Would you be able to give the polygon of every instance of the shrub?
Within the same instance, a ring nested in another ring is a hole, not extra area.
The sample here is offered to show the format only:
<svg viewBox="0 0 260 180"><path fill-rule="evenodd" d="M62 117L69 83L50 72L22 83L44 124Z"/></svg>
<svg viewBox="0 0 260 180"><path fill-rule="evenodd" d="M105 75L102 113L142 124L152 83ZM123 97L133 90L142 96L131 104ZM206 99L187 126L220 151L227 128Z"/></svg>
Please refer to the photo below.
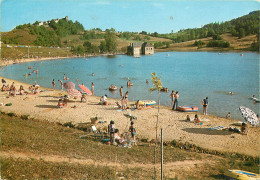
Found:
<svg viewBox="0 0 260 180"><path fill-rule="evenodd" d="M29 118L29 115L21 115L21 119L26 120L30 119Z"/></svg>
<svg viewBox="0 0 260 180"><path fill-rule="evenodd" d="M71 123L73 122L66 122L68 123L64 123L63 126L73 128L76 126Z"/></svg>

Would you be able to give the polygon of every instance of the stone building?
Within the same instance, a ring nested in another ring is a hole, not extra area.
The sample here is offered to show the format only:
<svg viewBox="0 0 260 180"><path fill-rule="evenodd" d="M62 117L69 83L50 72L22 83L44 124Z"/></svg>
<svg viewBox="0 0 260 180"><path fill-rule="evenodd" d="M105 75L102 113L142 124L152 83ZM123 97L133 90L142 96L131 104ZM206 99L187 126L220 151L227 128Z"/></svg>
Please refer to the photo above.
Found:
<svg viewBox="0 0 260 180"><path fill-rule="evenodd" d="M149 55L154 54L154 49L153 45L147 42L142 43L140 42L136 42L134 43L130 43L130 47L129 45L127 54L136 56L139 55Z"/></svg>

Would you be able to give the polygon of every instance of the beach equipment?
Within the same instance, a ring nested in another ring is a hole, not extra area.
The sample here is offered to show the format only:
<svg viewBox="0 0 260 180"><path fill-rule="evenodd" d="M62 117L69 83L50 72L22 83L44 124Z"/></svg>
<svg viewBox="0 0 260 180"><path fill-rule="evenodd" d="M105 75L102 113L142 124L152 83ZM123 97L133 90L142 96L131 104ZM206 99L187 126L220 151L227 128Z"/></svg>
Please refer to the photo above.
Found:
<svg viewBox="0 0 260 180"><path fill-rule="evenodd" d="M235 179L244 180L259 180L260 178L259 174L256 174L254 173L241 170L231 169L227 170L224 174L226 176L230 178L230 179L234 179L233 178Z"/></svg>
<svg viewBox="0 0 260 180"><path fill-rule="evenodd" d="M69 81L69 82L64 83L63 87L66 89L75 89L75 84L73 82Z"/></svg>
<svg viewBox="0 0 260 180"><path fill-rule="evenodd" d="M115 85L111 85L109 88L110 91L114 91L118 89L117 88Z"/></svg>
<svg viewBox="0 0 260 180"><path fill-rule="evenodd" d="M242 114L243 118L253 126L255 126L259 125L259 121L257 115L250 109L246 107L242 106L240 106L239 109Z"/></svg>
<svg viewBox="0 0 260 180"><path fill-rule="evenodd" d="M81 91L79 91L75 89L67 89L67 93L71 96L75 98L81 97L82 96L80 92Z"/></svg>
<svg viewBox="0 0 260 180"><path fill-rule="evenodd" d="M178 111L187 112L197 112L198 111L198 107L194 106L179 106L176 108Z"/></svg>
<svg viewBox="0 0 260 180"><path fill-rule="evenodd" d="M92 95L92 92L85 86L79 84L78 87L83 91L89 95Z"/></svg>
<svg viewBox="0 0 260 180"><path fill-rule="evenodd" d="M151 106L156 104L156 101L152 100L139 100L139 104L142 105Z"/></svg>

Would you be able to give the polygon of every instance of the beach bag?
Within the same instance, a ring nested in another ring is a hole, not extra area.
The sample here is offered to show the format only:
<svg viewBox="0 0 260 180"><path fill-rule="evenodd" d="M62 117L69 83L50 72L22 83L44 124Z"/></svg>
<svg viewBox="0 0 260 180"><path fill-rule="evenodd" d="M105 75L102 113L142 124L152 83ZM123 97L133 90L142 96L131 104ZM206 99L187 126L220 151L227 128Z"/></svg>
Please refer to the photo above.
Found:
<svg viewBox="0 0 260 180"><path fill-rule="evenodd" d="M5 106L11 106L13 104L11 103L7 103L9 104L5 104Z"/></svg>

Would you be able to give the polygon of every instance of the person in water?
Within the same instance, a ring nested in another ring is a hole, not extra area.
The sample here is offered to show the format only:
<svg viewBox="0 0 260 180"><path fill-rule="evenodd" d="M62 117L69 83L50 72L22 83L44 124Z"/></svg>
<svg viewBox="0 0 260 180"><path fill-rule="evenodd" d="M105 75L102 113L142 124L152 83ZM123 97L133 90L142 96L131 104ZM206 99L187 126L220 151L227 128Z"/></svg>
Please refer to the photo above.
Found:
<svg viewBox="0 0 260 180"><path fill-rule="evenodd" d="M123 86L121 86L120 91L119 89L121 100L123 97Z"/></svg>
<svg viewBox="0 0 260 180"><path fill-rule="evenodd" d="M203 114L206 115L207 115L207 111L209 102L208 101L208 97L206 97L206 98L202 100L203 110Z"/></svg>
<svg viewBox="0 0 260 180"><path fill-rule="evenodd" d="M52 84L54 90L55 87L55 80L53 78Z"/></svg>
<svg viewBox="0 0 260 180"><path fill-rule="evenodd" d="M60 82L61 86L61 90L63 91L63 82L61 80L57 80Z"/></svg>
<svg viewBox="0 0 260 180"><path fill-rule="evenodd" d="M94 83L92 81L91 86L91 90L93 97L94 95Z"/></svg>
<svg viewBox="0 0 260 180"><path fill-rule="evenodd" d="M226 116L227 119L231 118L231 113L229 111Z"/></svg>

